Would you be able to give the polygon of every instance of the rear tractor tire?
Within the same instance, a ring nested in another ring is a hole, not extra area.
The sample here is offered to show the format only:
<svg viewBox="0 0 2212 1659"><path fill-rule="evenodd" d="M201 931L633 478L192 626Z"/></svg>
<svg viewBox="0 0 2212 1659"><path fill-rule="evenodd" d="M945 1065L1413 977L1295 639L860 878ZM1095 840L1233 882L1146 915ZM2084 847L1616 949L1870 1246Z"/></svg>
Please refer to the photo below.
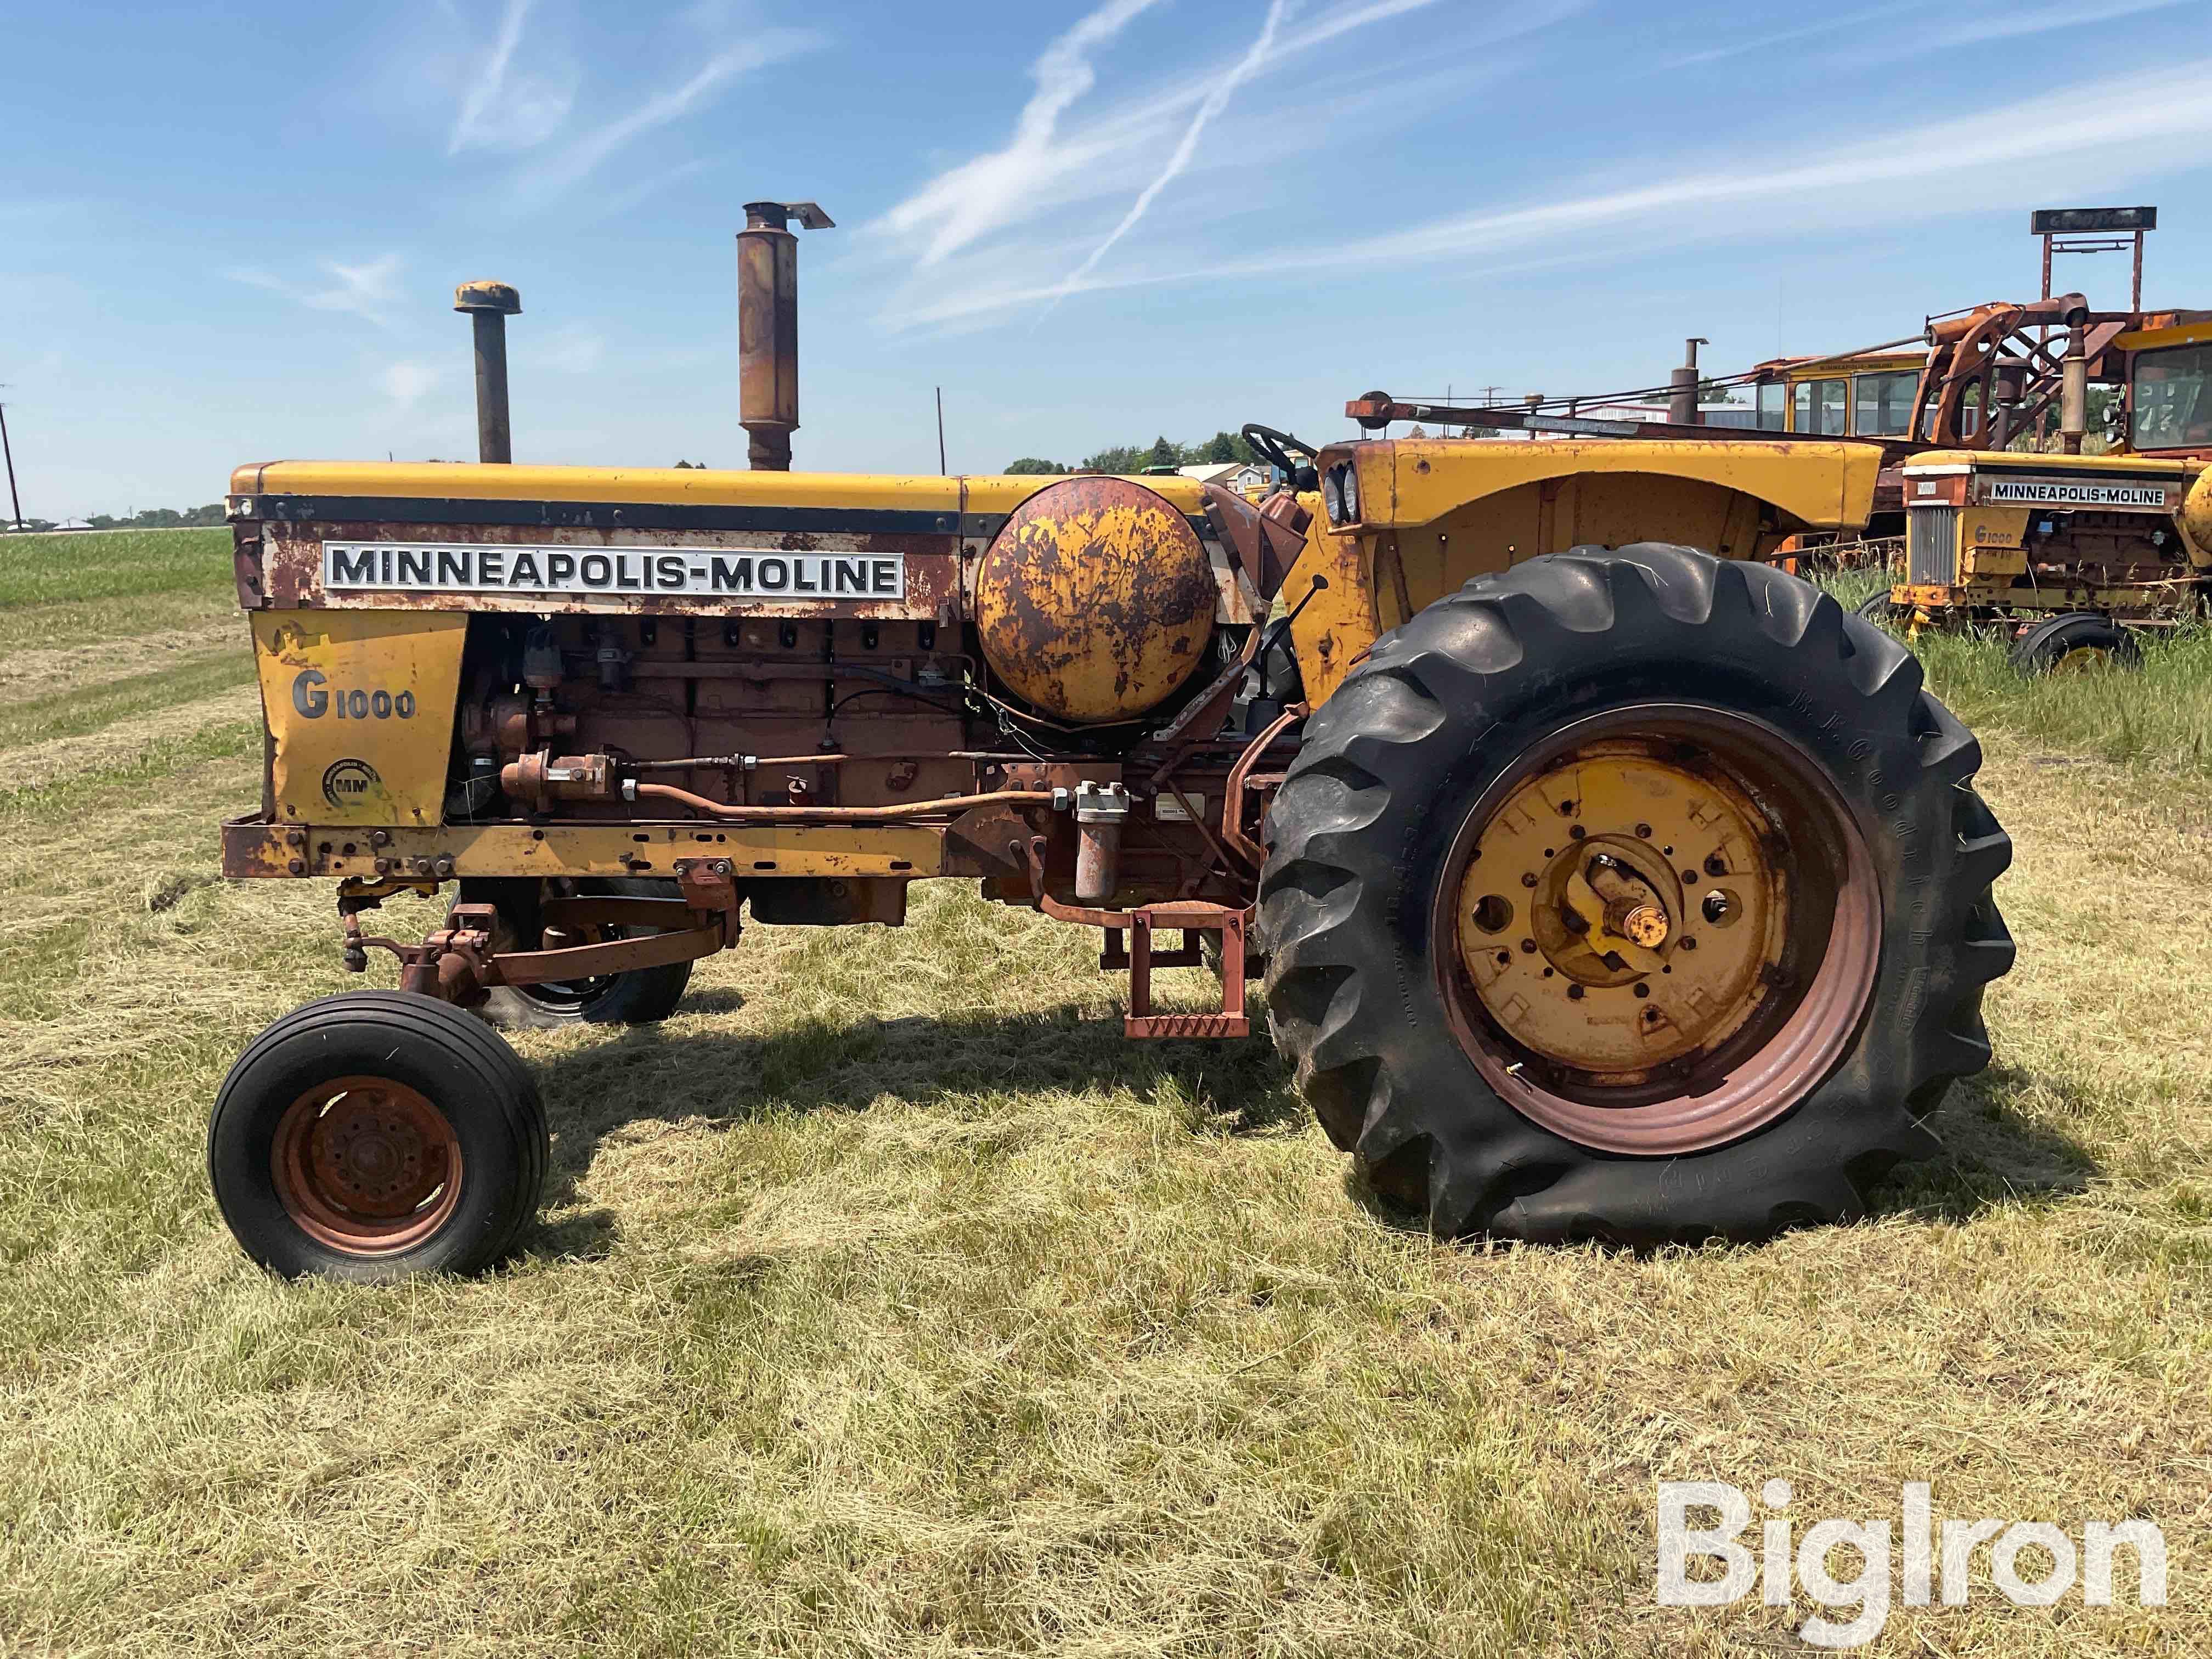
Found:
<svg viewBox="0 0 2212 1659"><path fill-rule="evenodd" d="M2101 613L2074 612L2051 617L2021 633L2011 647L2008 659L2016 672L2025 678L2092 672L2107 667L2131 672L2142 668L2142 647L2134 632Z"/></svg>
<svg viewBox="0 0 2212 1659"><path fill-rule="evenodd" d="M210 1184L223 1217L246 1255L283 1277L313 1274L356 1281L390 1281L429 1272L474 1272L503 1255L538 1208L550 1146L537 1085L518 1056L478 1021L434 997L375 990L327 997L307 1005L268 1026L233 1066L219 1093L208 1130Z"/></svg>
<svg viewBox="0 0 2212 1659"><path fill-rule="evenodd" d="M1647 543L1542 557L1471 583L1384 638L1316 714L1271 813L1259 908L1272 1029L1324 1128L1382 1194L1418 1208L1438 1236L1478 1231L1547 1243L1592 1237L1638 1247L1716 1237L1755 1240L1794 1224L1862 1216L1869 1185L1898 1163L1938 1150L1923 1122L1952 1081L1987 1065L1982 990L2011 965L2014 948L1990 896L2011 844L1969 783L1982 758L1978 743L1924 689L1916 657L1810 585L1774 568Z"/></svg>
<svg viewBox="0 0 2212 1659"><path fill-rule="evenodd" d="M685 962L577 981L492 988L473 1012L488 1024L507 1030L553 1030L599 1024L647 1024L665 1020L675 1012L687 988L692 963ZM494 903L499 915L494 948L501 951L540 949L544 929L538 908L550 884L522 878L475 878L461 883L462 902ZM643 878L592 878L572 884L574 892L629 897L678 897L681 892L676 882ZM606 929L594 938L623 938L623 929Z"/></svg>

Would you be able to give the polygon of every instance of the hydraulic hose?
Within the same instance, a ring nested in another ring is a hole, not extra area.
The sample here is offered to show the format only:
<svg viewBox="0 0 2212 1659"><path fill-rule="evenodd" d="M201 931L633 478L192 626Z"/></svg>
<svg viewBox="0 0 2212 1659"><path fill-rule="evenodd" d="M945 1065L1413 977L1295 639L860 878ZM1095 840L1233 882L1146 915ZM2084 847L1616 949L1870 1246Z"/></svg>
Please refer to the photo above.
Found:
<svg viewBox="0 0 2212 1659"><path fill-rule="evenodd" d="M738 821L844 823L894 821L933 813L957 812L981 805L1049 805L1054 795L1048 790L1006 790L928 800L871 806L769 806L719 803L675 786L640 782L634 786L634 799L672 801L720 819Z"/></svg>

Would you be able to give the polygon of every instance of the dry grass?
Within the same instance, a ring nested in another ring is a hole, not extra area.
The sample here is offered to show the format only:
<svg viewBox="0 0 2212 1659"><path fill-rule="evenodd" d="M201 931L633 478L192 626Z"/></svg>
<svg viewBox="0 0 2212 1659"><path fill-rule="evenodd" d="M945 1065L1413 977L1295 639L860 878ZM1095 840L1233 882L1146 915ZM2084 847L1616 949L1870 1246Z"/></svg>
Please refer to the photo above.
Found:
<svg viewBox="0 0 2212 1659"><path fill-rule="evenodd" d="M2000 1065L1941 1114L1948 1158L1894 1182L1867 1224L1662 1256L1438 1246L1362 1202L1264 1045L1126 1045L1084 938L943 884L922 889L907 930L750 930L739 951L702 963L683 1013L660 1029L526 1038L556 1132L551 1202L520 1260L492 1278L382 1290L272 1283L242 1263L205 1195L200 1139L211 1093L237 1049L270 1018L343 982L324 888L211 882L215 820L255 797L254 759L224 722L174 751L135 750L0 802L0 1646L82 1652L1681 1654L1790 1650L1798 1610L1651 1607L1655 1480L1790 1478L1796 1515L1894 1516L1900 1481L1930 1479L1944 1515L2158 1520L2173 1553L2167 1608L2014 1610L1981 1579L1966 1608L1895 1611L1879 1652L2197 1653L2212 1645L2203 1536L2211 1483L2212 1084L2201 989L2212 971L2212 786L1996 741L1988 791L2021 846L2003 895L2023 955L1990 1000Z"/></svg>
<svg viewBox="0 0 2212 1659"><path fill-rule="evenodd" d="M87 642L10 649L0 656L0 714L13 711L19 704L221 658L237 667L244 677L251 677L248 630L234 607L225 604L222 614L184 627L102 629ZM91 632L82 617L57 628L53 637L84 641Z"/></svg>

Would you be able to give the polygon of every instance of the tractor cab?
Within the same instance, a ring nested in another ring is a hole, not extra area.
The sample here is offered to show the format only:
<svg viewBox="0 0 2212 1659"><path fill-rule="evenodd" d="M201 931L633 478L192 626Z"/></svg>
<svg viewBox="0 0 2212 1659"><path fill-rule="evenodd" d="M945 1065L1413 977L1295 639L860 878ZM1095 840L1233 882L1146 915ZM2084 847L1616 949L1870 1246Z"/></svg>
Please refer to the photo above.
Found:
<svg viewBox="0 0 2212 1659"><path fill-rule="evenodd" d="M2121 342L2131 349L2128 409L2128 446L2138 454L2212 455L2212 323L2198 323L2170 328L2144 331Z"/></svg>

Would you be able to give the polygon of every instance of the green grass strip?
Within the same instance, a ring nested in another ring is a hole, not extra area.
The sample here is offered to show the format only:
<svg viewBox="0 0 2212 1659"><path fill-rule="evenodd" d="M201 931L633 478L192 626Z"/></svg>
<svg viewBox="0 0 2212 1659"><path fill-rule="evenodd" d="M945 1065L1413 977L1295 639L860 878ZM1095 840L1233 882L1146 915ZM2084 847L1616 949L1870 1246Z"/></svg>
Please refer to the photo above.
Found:
<svg viewBox="0 0 2212 1659"><path fill-rule="evenodd" d="M233 579L232 537L228 528L216 527L191 530L95 532L0 538L0 610L28 605L161 594L222 586Z"/></svg>

